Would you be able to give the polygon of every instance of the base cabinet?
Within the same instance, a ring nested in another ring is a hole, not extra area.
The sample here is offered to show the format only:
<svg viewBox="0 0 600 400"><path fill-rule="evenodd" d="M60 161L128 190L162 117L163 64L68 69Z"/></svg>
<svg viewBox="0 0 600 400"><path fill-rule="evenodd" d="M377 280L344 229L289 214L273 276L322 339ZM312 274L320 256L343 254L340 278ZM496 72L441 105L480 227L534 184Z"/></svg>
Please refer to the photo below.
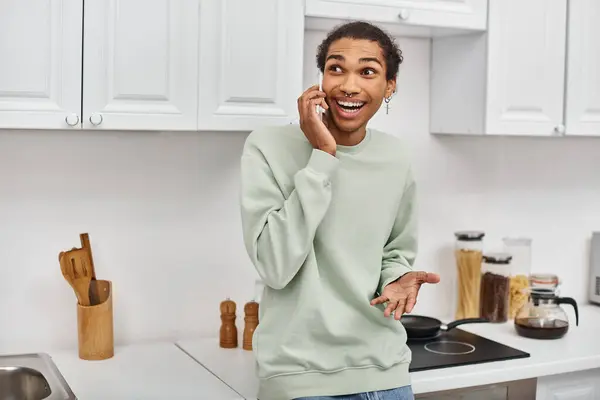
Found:
<svg viewBox="0 0 600 400"><path fill-rule="evenodd" d="M489 385L471 387L446 391L420 394L415 395L415 399L440 400L532 400L536 400L536 389L537 383L535 378L530 379L506 382Z"/></svg>
<svg viewBox="0 0 600 400"><path fill-rule="evenodd" d="M536 400L596 400L600 399L600 368L584 371L558 375L545 376L538 379L537 392Z"/></svg>
<svg viewBox="0 0 600 400"><path fill-rule="evenodd" d="M415 399L440 400L567 400L600 400L600 368L595 369L529 379L506 382L501 383L428 393L416 394Z"/></svg>

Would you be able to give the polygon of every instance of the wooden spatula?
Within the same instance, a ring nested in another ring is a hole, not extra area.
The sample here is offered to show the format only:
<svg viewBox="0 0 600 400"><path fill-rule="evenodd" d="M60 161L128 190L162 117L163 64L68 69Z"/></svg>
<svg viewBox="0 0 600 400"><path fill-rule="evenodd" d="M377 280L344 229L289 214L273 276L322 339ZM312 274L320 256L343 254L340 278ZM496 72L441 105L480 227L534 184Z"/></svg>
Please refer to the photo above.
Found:
<svg viewBox="0 0 600 400"><path fill-rule="evenodd" d="M91 269L91 280L94 281L96 280L96 275L93 256L92 253L92 249L88 233L81 233L80 238L82 249L84 249L88 252ZM90 305L94 305L99 304L100 300L100 295L98 291L98 285L91 284L89 289Z"/></svg>
<svg viewBox="0 0 600 400"><path fill-rule="evenodd" d="M87 250L89 257L91 272L91 278L92 280L96 280L96 276L93 257L92 255L92 251L91 244L90 242L88 233L81 233L80 235L80 239L82 248Z"/></svg>
<svg viewBox="0 0 600 400"><path fill-rule="evenodd" d="M84 306L90 306L90 300L89 291L92 274L92 272L89 255L86 249L74 249L69 251L60 253L59 260L63 275L67 281L73 288L79 303Z"/></svg>

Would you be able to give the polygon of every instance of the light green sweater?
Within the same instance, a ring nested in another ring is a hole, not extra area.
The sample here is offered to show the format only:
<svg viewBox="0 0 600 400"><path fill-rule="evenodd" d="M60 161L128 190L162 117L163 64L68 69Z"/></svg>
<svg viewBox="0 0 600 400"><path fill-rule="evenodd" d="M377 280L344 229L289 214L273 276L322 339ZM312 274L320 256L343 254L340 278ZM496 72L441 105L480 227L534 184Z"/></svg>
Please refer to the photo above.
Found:
<svg viewBox="0 0 600 400"><path fill-rule="evenodd" d="M265 286L260 308L259 325L254 334L253 343L260 382L258 398L262 400L287 400L305 396L333 395L389 389L410 384L408 369L412 354L406 344L406 333L400 322L383 316L384 305L371 306L370 302L384 286L412 270L417 248L415 186L405 147L399 139L369 128L365 139L356 146L338 146L336 157L312 147L297 124L267 128L252 132L247 139L241 161L241 206L244 240L249 255Z"/></svg>

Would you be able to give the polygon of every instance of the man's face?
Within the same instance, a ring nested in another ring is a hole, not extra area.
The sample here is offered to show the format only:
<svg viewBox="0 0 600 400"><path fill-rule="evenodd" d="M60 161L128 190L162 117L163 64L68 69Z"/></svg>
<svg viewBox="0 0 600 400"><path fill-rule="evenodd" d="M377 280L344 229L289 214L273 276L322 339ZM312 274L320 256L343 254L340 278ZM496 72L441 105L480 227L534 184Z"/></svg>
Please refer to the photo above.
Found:
<svg viewBox="0 0 600 400"><path fill-rule="evenodd" d="M322 88L326 95L326 100L329 106L330 121L342 132L351 133L363 128L380 107L384 97L389 97L395 89L395 81L386 81L386 65L382 50L377 42L347 38L343 38L332 43L329 48L324 69Z"/></svg>

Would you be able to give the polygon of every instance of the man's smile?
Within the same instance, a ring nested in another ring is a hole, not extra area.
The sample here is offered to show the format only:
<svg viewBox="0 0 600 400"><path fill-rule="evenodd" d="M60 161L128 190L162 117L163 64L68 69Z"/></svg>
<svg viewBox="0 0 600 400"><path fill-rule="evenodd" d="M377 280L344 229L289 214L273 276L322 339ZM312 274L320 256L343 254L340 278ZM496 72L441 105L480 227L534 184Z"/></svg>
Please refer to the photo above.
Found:
<svg viewBox="0 0 600 400"><path fill-rule="evenodd" d="M337 114L344 119L352 119L357 117L367 102L355 99L349 99L346 97L338 97L333 100L334 105L337 110Z"/></svg>

